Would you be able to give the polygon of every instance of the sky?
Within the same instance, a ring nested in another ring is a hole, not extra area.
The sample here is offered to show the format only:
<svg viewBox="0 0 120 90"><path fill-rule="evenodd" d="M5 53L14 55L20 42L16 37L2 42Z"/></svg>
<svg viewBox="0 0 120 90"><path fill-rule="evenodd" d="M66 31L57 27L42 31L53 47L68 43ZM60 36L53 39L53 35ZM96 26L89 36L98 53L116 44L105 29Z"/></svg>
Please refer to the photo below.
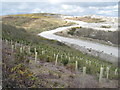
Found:
<svg viewBox="0 0 120 90"><path fill-rule="evenodd" d="M15 3L14 0L10 0L8 1L10 2L6 2L9 0L3 0L5 1L2 4L2 11L0 11L1 14L2 12L2 15L18 14L33 13L54 13L70 15L75 16L91 15L91 14L107 16L117 17L118 13L118 3L117 1L119 0L114 0L114 2L86 2L84 3L78 0L75 0L79 2L74 2L71 0L71 2L62 2L63 0L46 0L48 2L42 2L43 0L40 0L41 2L34 2L36 1L36 0L33 2L31 2L29 1L31 0L28 1L30 2L17 2L19 0L15 0ZM111 0L104 0L107 1L113 1ZM66 1L68 0L64 0L65 1ZM86 1L88 0L83 0ZM91 0L94 1L96 0ZM101 1L103 0L99 0ZM31 1L32 1L34 0L32 0Z"/></svg>
<svg viewBox="0 0 120 90"><path fill-rule="evenodd" d="M52 1L53 2L118 2L120 0L0 0L3 2L44 2L44 1L48 2Z"/></svg>

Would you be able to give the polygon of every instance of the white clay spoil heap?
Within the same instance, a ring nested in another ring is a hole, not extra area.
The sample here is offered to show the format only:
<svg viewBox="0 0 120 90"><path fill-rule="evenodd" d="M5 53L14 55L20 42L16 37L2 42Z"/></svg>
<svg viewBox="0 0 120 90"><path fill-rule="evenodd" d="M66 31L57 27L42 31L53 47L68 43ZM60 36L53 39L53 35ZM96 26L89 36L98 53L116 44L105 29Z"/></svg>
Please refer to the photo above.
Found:
<svg viewBox="0 0 120 90"><path fill-rule="evenodd" d="M82 25L84 24L80 25L85 28L92 28L96 30L100 30L109 31L117 31L118 29L118 18L116 17L108 17L104 16L92 15L87 15L83 16L65 16L62 18L66 20L67 17L68 19L69 17L69 21L67 18L67 21L73 22L72 21L71 19L70 21L70 18L73 18L78 17L76 18L83 17L87 17L94 18L98 19L105 20L105 22L94 23L90 23L84 22L87 24ZM108 28L103 28L105 27L110 27ZM81 22L83 22L82 20Z"/></svg>

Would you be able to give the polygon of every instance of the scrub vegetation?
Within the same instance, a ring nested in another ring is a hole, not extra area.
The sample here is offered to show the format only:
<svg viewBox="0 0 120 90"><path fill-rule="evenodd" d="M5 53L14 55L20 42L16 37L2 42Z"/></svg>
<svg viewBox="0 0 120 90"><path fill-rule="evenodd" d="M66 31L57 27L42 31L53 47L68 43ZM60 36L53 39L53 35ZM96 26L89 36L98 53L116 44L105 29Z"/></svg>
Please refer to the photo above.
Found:
<svg viewBox="0 0 120 90"><path fill-rule="evenodd" d="M3 43L2 41L3 46L2 50L3 54L2 56L3 60L3 87L6 88L39 88L44 87L53 88L57 87L60 88L79 87L83 88L88 87L88 88L99 87L119 87L117 86L118 74L119 68L111 63L100 59L96 57L91 56L84 54L77 50L71 48L60 42L52 40L49 40L36 35L37 34L43 31L50 30L61 26L65 26L73 24L74 23L68 23L62 20L57 16L59 15L49 14L26 14L22 15L15 15L5 16L3 17L2 30L2 37ZM102 66L104 69L102 79L103 77L103 84L99 85L100 69ZM86 73L87 75L83 77L82 72ZM108 75L109 74L109 76L106 80L106 75ZM86 67L86 70L83 70L83 67ZM108 73L108 71L106 68L110 68ZM70 32L73 33L74 35L74 32Z"/></svg>
<svg viewBox="0 0 120 90"><path fill-rule="evenodd" d="M118 46L120 42L119 43L118 37L119 39L119 34L118 36L119 31L107 31L97 30L90 28L77 27L73 28L72 28L68 30L56 33L59 35L62 35L67 37L71 36L70 35L74 37L88 39L92 39L93 41L98 40L100 40L97 42L103 42L105 44L111 45ZM103 28L108 28L104 26L103 26Z"/></svg>
<svg viewBox="0 0 120 90"><path fill-rule="evenodd" d="M100 18L91 18L90 16L87 16L83 17L79 17L67 18L68 19L74 20L83 21L89 23L98 23L105 22L105 20L103 20Z"/></svg>

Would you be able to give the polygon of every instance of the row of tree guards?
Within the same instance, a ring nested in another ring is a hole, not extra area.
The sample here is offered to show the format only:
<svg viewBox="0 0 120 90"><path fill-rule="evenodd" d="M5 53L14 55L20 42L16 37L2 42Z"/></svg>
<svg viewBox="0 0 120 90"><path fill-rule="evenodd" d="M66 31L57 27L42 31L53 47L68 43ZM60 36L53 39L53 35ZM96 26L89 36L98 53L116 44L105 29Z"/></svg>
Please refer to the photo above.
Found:
<svg viewBox="0 0 120 90"><path fill-rule="evenodd" d="M103 77L103 73L105 69L105 68L101 66L99 76L99 82L101 82ZM35 59L35 63L37 63L38 55L38 53L35 47L34 49ZM110 67L106 67L106 78L109 79L109 75ZM16 49L17 44L16 42L14 46L12 43L12 41L10 42L11 44L12 51L13 53L15 48ZM55 61L55 65L59 64L58 63L58 58L59 54L56 55L54 54ZM79 71L78 66L78 61L75 61L75 71L78 72ZM84 77L86 75L86 71L87 69L88 68L84 67L83 66L82 71ZM22 53L24 51L25 47L26 46L21 46L20 49L20 53ZM28 53L31 54L31 50L30 52L31 49L29 45L28 48ZM114 72L115 75L117 75L118 71L117 67ZM85 62L90 64L92 63L90 62ZM9 41L5 40L6 43L9 43L7 42ZM44 54L44 51L42 51L42 54ZM70 56L69 59L70 61Z"/></svg>

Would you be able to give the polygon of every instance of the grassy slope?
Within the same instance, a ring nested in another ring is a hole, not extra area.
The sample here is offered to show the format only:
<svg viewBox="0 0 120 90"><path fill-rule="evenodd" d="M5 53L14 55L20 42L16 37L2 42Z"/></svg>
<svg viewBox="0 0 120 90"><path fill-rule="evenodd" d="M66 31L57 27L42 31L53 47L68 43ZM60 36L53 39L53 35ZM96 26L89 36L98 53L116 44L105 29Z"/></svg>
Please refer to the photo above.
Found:
<svg viewBox="0 0 120 90"><path fill-rule="evenodd" d="M26 23L24 23L23 20L24 17L28 17L30 20L30 21L26 22L28 23L29 22L29 25L33 24L33 22L35 21L31 20L31 18L32 17L29 18L29 16L30 15L16 15L18 16L14 15L16 16L11 16L8 18L5 17L3 20L3 39L12 40L15 42L17 42L26 45L31 46L31 49L32 55L30 55L34 57L34 47L36 47L38 52L38 56L40 60L42 60L46 62L55 62L55 57L52 56L55 54L59 54L58 61L64 65L69 69L74 71L75 63L76 59L77 60L79 65L78 66L80 70L81 70L83 66L86 66L87 68L87 73L90 74L97 75L98 78L99 69L101 66L102 64L105 68L107 66L111 66L110 77L112 79L116 79L117 77L118 76L114 76L114 70L117 68L111 64L111 63L103 61L97 58L91 56L85 55L78 51L70 48L67 46L59 42L45 39L41 37L36 37L38 36L34 35L35 33L39 33L40 32L44 30L42 29L48 27L47 29L43 29L45 30L43 31L48 30L48 28L53 28L58 27L56 26L63 26L67 23L63 21L64 23L58 23L59 20L59 19L54 18L55 21L56 20L58 20L57 22L54 22L54 26L47 23L45 24L44 20L47 19L48 21L48 17L44 16L39 16L44 18L37 19L38 21L42 19L44 24L45 25L40 28L38 25L39 31L36 31L36 28L32 29L31 29L33 33L32 34L29 28L24 28ZM87 64L86 64L85 60L91 61L92 63L92 65L90 66ZM45 54L43 55L42 56L41 51L45 51ZM17 25L16 26L15 22L17 23L22 22L21 24ZM26 52L22 54L25 55L27 55L26 57L29 57L29 55L26 54ZM18 52L17 56L18 55L17 57L22 57ZM72 60L68 61L69 57L68 59L69 56L71 59ZM48 23L52 23L53 23L52 21ZM60 55L62 55L62 59L61 57ZM50 19L54 20L52 18ZM36 23L35 23L34 24L38 24ZM33 25L32 28L34 27ZM67 55L68 57L65 56ZM5 57L4 59L6 59ZM61 22L61 19L60 21ZM18 63L18 60L17 61Z"/></svg>
<svg viewBox="0 0 120 90"><path fill-rule="evenodd" d="M66 23L68 22L61 20L56 14L56 17L51 15L52 16L47 16L47 14L43 15L44 14L24 14L20 15L12 15L4 17L3 18L3 23L4 23L15 26L19 27L24 28L29 32L33 34L33 33L36 34L37 34L43 31L49 30L62 26L70 25L73 23Z"/></svg>
<svg viewBox="0 0 120 90"><path fill-rule="evenodd" d="M20 53L19 50L20 46L17 46L15 50L14 48L14 51L11 50L11 46L9 43L5 43L3 42L3 79L3 84L2 82L4 89L5 87L12 88L27 88L25 87L34 88L42 88L40 87L47 88L69 88L79 88L77 87L81 88L83 87L87 88L108 87L110 88L117 87L117 81L115 80L109 80L109 82L104 78L101 86L99 86L99 84L95 76L87 75L83 76L80 71L76 73L73 69L72 73L71 70L67 68L66 68L60 63L59 62L57 66L53 64L55 63L51 61L50 60L49 62L50 58L47 59L43 57L43 55L38 58L38 61L40 62L35 63L34 58L34 52L30 52L32 53L30 55L27 51L28 47L25 48L24 52ZM84 87L83 84L83 78L85 79L84 83ZM48 52L46 52L47 56L51 54L47 54ZM55 58L51 59L54 60ZM40 56L40 51L39 54Z"/></svg>

